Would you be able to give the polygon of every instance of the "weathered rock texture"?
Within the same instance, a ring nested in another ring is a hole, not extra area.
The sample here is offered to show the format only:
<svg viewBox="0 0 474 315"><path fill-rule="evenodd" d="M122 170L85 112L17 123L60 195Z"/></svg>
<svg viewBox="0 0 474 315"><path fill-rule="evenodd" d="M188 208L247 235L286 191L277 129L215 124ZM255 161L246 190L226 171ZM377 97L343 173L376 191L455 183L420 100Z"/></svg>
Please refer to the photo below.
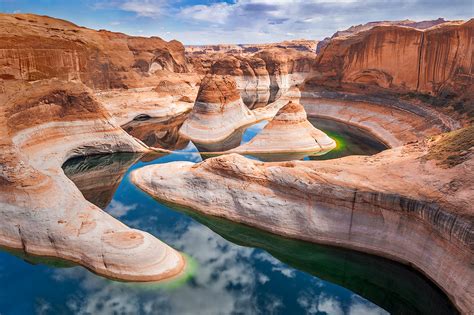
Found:
<svg viewBox="0 0 474 315"><path fill-rule="evenodd" d="M393 25L410 27L420 29L424 29L448 22L442 18L438 18L437 20L433 20L421 21L419 22L410 20L394 21L376 21L349 27L349 28L335 33L330 37L328 37L321 41L317 43L316 53L317 51L318 55L327 45L331 40L335 38L353 35L357 33L371 29L377 26L391 26Z"/></svg>
<svg viewBox="0 0 474 315"><path fill-rule="evenodd" d="M460 128L459 123L448 116L441 113L429 107L419 104L414 104L397 100L392 100L379 98L373 99L367 96L349 95L338 93L331 98L325 98L321 94L313 92L303 92L300 102L304 107L309 116L314 116L333 119L365 129L391 147L396 147L411 142L424 139L424 138Z"/></svg>
<svg viewBox="0 0 474 315"><path fill-rule="evenodd" d="M182 136L193 141L194 143L204 145L224 141L238 130L256 121L256 119L252 112L243 103L237 88L235 81L231 76L207 75L202 81L198 95L193 108L188 118L182 126L179 132Z"/></svg>
<svg viewBox="0 0 474 315"><path fill-rule="evenodd" d="M298 103L290 101L278 111L275 117L264 128L260 133L247 143L240 146L230 151L242 154L250 154L260 156L282 154L286 156L303 157L310 154L323 153L335 148L336 144L333 140L324 133L316 128L307 120L307 116L303 106Z"/></svg>
<svg viewBox="0 0 474 315"><path fill-rule="evenodd" d="M129 228L86 200L74 184L64 175L61 166L66 160L74 156L116 152L145 152L147 148L110 121L108 113L82 84L53 81L42 81L35 84L7 82L5 92L0 95L0 246L22 250L28 255L38 255L62 258L79 264L100 275L124 280L143 281L160 280L180 274L185 265L183 257L178 252L147 233Z"/></svg>
<svg viewBox="0 0 474 315"><path fill-rule="evenodd" d="M253 54L225 54L221 53L200 55L187 58L193 66L194 70L199 73L209 73L223 75L233 75L240 90L252 91L257 90L280 89L286 89L301 83L309 76L316 59L314 52L304 52L289 48L284 48L272 47L257 52Z"/></svg>
<svg viewBox="0 0 474 315"><path fill-rule="evenodd" d="M314 242L346 247L383 256L410 264L425 274L443 289L462 312L469 313L474 302L474 271L472 266L474 233L474 215L472 207L474 195L474 181L472 175L474 160L472 148L474 132L472 127L431 142L413 144L388 150L371 157L354 156L330 161L267 163L250 160L235 154L209 159L197 164L186 162L177 162L144 167L132 173L132 181L145 191L157 198L189 207L206 214L221 217L286 236ZM450 157L458 155L462 151L466 151L464 158L449 164ZM463 140L453 142L457 137Z"/></svg>
<svg viewBox="0 0 474 315"><path fill-rule="evenodd" d="M399 26L379 26L351 35L334 38L319 55L315 68L315 76L307 82L306 87L322 86L342 88L358 88L358 92L366 93L372 88L378 88L393 92L406 93L410 92L434 96L439 99L446 98L445 105L441 101L441 106L453 105L460 113L472 113L474 96L473 57L474 19L466 22L456 22L444 23L425 30ZM427 101L436 101L427 96Z"/></svg>
<svg viewBox="0 0 474 315"><path fill-rule="evenodd" d="M153 85L157 73L164 72L183 72L187 71L183 45L177 41L167 42L157 37L147 38L128 36L124 34L101 30L97 31L78 26L69 22L44 16L28 14L0 14L0 77L4 80L21 80L32 81L56 77L62 80L79 80L91 88L102 89L147 86Z"/></svg>

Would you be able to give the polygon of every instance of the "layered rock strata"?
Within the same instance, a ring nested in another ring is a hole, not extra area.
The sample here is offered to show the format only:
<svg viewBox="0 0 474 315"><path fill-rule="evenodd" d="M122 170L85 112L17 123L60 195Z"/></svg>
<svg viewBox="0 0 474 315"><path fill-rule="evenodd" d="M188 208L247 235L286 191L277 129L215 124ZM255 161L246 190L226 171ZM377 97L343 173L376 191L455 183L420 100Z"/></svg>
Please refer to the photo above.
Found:
<svg viewBox="0 0 474 315"><path fill-rule="evenodd" d="M29 14L0 14L0 78L4 80L19 80L32 81L57 77L64 81L79 80L91 88L102 89L151 86L156 84L160 73L165 72L172 72L179 73L188 71L184 53L184 46L178 41L167 42L157 37L148 38L128 36L124 34L111 32L103 30L97 31L78 26L69 22L44 16Z"/></svg>
<svg viewBox="0 0 474 315"><path fill-rule="evenodd" d="M474 165L473 151L474 135L473 127L454 132L438 139L391 149L370 157L354 156L328 161L299 161L276 163L265 163L247 159L239 155L233 154L212 158L200 163L178 162L144 167L132 173L132 181L155 198L189 207L205 214L221 217L289 237L315 242L345 247L379 255L411 265L425 274L443 289L461 312L469 313L474 302L474 271L472 265L474 233L473 192L474 183L471 175Z"/></svg>
<svg viewBox="0 0 474 315"><path fill-rule="evenodd" d="M352 26L347 29L334 33L331 37L328 37L317 43L316 52L319 54L327 45L331 40L337 38L350 36L360 32L369 30L377 26L391 26L395 25L398 26L402 26L420 29L425 29L441 24L448 22L442 18L439 18L435 20L429 20L417 22L412 20L392 21L378 21Z"/></svg>
<svg viewBox="0 0 474 315"><path fill-rule="evenodd" d="M449 117L431 108L418 104L413 104L397 100L392 102L388 99L377 98L373 100L369 97L354 95L347 95L338 93L331 98L327 98L318 93L313 93L301 92L302 96L299 101L304 107L309 116L314 116L336 120L367 130L390 147L396 147L414 141L421 140L429 136L436 135L440 133L460 128L460 124ZM324 94L322 95L333 96Z"/></svg>
<svg viewBox="0 0 474 315"><path fill-rule="evenodd" d="M440 108L448 110L448 106L458 113L472 115L474 108L472 101L474 97L474 78L472 73L473 63L473 49L474 19L466 22L453 22L445 23L423 30L409 27L397 26L378 26L351 35L334 38L322 51L314 67L314 76L305 83L307 87L323 86L347 90L353 89L359 93L365 94L386 91L393 93L412 93L412 97L418 97L434 104L438 104Z"/></svg>
<svg viewBox="0 0 474 315"><path fill-rule="evenodd" d="M306 113L302 105L290 101L278 111L276 115L264 128L260 133L247 143L231 150L233 152L243 154L248 154L277 159L279 154L284 155L286 160L289 155L297 159L305 156L329 151L335 147L336 143L323 132L314 127L307 119Z"/></svg>
<svg viewBox="0 0 474 315"><path fill-rule="evenodd" d="M239 130L248 125L254 123L256 119L252 112L246 107L241 98L236 86L235 80L231 76L207 75L202 81L198 95L193 108L187 119L183 124L179 131L180 135L192 141L196 144L204 146L219 142L224 142ZM215 150L218 148L213 148L210 150Z"/></svg>
<svg viewBox="0 0 474 315"><path fill-rule="evenodd" d="M61 165L71 157L101 153L122 152L144 152L148 149L112 122L107 112L83 85L56 81L43 81L30 84L13 85L7 82L6 93L0 94L0 179L0 246L22 250L27 255L37 255L61 258L77 263L98 274L111 278L134 281L148 281L166 279L180 274L186 264L181 254L148 233L127 227L86 200L74 184L63 173Z"/></svg>

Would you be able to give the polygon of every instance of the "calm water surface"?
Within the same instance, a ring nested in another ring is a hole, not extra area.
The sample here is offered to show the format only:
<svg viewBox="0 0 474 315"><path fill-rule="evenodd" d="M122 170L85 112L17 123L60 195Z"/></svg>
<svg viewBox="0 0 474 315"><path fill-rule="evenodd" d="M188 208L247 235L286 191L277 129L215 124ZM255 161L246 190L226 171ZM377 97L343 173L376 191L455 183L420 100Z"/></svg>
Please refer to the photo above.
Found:
<svg viewBox="0 0 474 315"><path fill-rule="evenodd" d="M352 251L286 239L223 220L204 216L157 202L134 186L129 179L129 171L143 166L181 160L199 162L202 158L190 142L183 151L164 156L139 156L131 154L118 154L81 158L68 161L63 167L67 175L75 182L86 198L129 226L147 231L189 256L193 269L187 279L160 285L121 283L99 277L81 267L64 264L54 261L41 261L4 251L0 251L0 314L235 314L384 314L388 313L401 314L448 314L453 312L451 305L441 291L419 274L404 266L381 258ZM339 154L374 154L385 147L374 146L369 153L365 142L359 145L359 133L353 135L340 124L326 121L327 125L321 125L320 129L333 133L344 146L338 148ZM250 140L266 123L261 123L250 128L243 136L243 142Z"/></svg>

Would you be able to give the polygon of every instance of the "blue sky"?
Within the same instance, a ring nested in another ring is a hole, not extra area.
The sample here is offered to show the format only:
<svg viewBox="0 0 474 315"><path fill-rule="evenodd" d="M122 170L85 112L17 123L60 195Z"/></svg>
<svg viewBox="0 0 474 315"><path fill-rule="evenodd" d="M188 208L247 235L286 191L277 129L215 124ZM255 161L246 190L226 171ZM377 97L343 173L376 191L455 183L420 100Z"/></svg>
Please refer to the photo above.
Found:
<svg viewBox="0 0 474 315"><path fill-rule="evenodd" d="M105 29L122 32L132 35L151 36L159 36L167 40L177 39L186 44L244 43L261 43L303 38L310 39L321 39L349 26L371 21L408 19L417 20L435 19L441 17L448 19L468 19L474 16L474 0L398 0L394 1L382 0L255 0L211 1L189 0L168 1L162 0L65 0L0 0L0 12L9 13L32 13L52 16L68 20L82 26L97 29Z"/></svg>

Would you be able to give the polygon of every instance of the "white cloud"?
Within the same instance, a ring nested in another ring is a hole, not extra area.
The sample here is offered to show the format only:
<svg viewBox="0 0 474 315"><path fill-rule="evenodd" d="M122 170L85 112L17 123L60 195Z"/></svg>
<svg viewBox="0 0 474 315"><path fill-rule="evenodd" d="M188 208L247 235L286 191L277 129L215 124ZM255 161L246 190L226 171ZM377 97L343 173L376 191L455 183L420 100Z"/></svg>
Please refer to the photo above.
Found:
<svg viewBox="0 0 474 315"><path fill-rule="evenodd" d="M126 215L130 211L135 210L138 206L135 204L130 205L126 205L120 202L121 201L112 200L105 210L107 212L114 217L119 218Z"/></svg>
<svg viewBox="0 0 474 315"><path fill-rule="evenodd" d="M226 23L230 15L235 8L234 7L235 5L230 4L223 2L225 3L216 3L208 5L196 5L183 8L180 13L180 17L189 18L200 21L204 21L221 24Z"/></svg>
<svg viewBox="0 0 474 315"><path fill-rule="evenodd" d="M124 2L119 6L122 10L136 13L138 16L151 17L156 17L164 13L166 9L166 6L164 2L160 0L129 0Z"/></svg>

